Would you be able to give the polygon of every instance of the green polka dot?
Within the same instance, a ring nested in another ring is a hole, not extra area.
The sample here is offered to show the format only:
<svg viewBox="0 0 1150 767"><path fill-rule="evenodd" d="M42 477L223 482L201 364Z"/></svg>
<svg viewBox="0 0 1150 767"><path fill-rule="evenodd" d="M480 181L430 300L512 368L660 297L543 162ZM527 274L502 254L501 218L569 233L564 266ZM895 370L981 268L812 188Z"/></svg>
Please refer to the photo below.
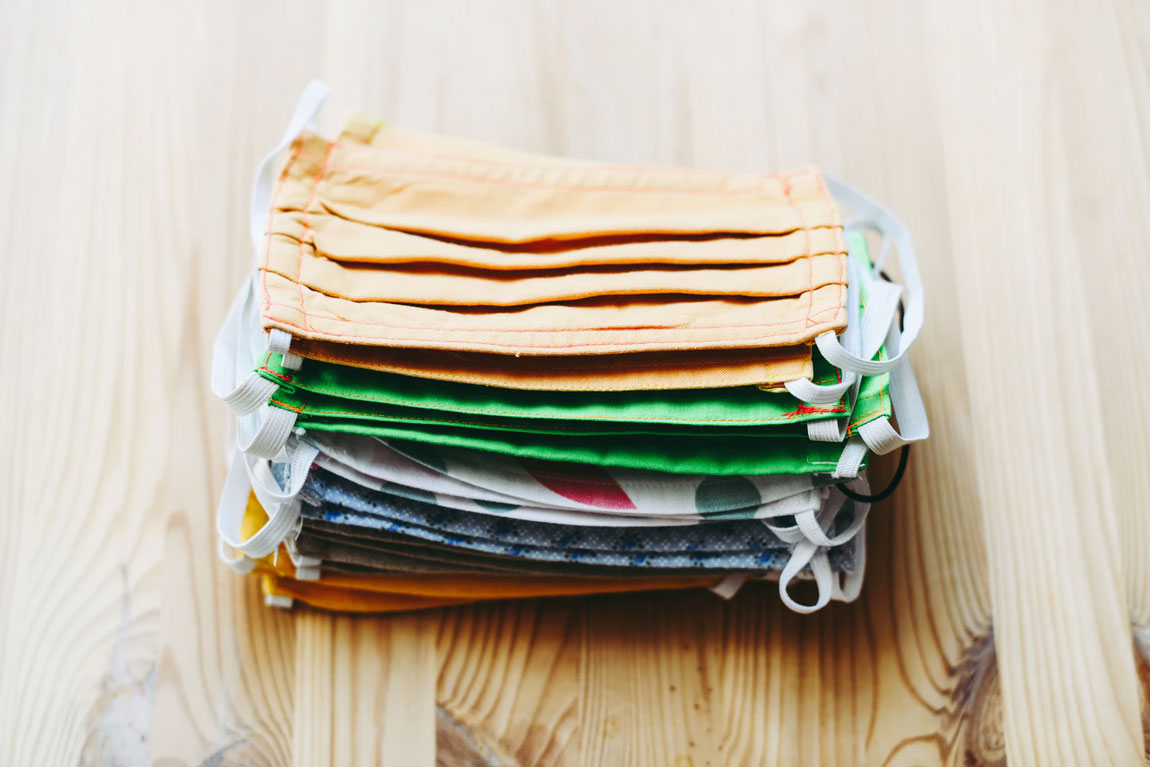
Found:
<svg viewBox="0 0 1150 767"><path fill-rule="evenodd" d="M381 487L382 491L405 498L430 504L436 504L437 500L434 494L428 491L397 484L389 482L385 482Z"/></svg>
<svg viewBox="0 0 1150 767"><path fill-rule="evenodd" d="M515 504L475 499L475 503L481 507L490 511L502 513L512 511L521 508Z"/></svg>
<svg viewBox="0 0 1150 767"><path fill-rule="evenodd" d="M757 506L761 503L761 497L756 487L746 477L708 477L701 482L695 493L695 504L698 511L703 514L745 509Z"/></svg>
<svg viewBox="0 0 1150 767"><path fill-rule="evenodd" d="M741 509L721 512L709 513L704 516L704 520L708 522L728 520L751 519L755 518L757 511L757 507L753 506Z"/></svg>

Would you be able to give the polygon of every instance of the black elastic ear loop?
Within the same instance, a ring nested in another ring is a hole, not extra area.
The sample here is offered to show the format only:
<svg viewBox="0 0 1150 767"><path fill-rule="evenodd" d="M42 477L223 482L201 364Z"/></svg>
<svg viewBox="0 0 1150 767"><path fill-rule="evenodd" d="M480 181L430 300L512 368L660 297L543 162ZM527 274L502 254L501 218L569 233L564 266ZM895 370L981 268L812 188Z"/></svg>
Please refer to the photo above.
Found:
<svg viewBox="0 0 1150 767"><path fill-rule="evenodd" d="M887 487L875 494L869 495L860 494L848 488L846 482L840 483L836 486L845 496L857 502L872 503L880 502L891 496L903 479L908 461L910 445L903 445L897 467Z"/></svg>
<svg viewBox="0 0 1150 767"><path fill-rule="evenodd" d="M900 331L903 327L903 318L905 310L902 296L900 296L898 307L898 313L899 325ZM888 274L884 270L880 270L879 275L888 282L893 284L894 282Z"/></svg>

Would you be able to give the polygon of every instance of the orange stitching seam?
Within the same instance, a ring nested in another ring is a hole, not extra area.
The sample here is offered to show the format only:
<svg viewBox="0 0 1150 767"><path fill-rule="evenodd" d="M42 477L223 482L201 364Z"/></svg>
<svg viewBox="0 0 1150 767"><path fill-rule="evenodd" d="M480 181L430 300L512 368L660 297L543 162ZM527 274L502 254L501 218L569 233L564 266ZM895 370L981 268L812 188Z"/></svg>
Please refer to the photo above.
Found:
<svg viewBox="0 0 1150 767"><path fill-rule="evenodd" d="M489 431L509 431L532 434L540 433L550 435L562 434L563 432L544 431L537 428L533 430L524 430L512 424L489 423L433 418L417 418L401 419L382 417L374 413L352 410L320 409L305 404L297 408L272 397L269 402L293 411L300 415L311 415L323 417L342 415L347 416L360 416L371 420L389 423L421 423L429 425L443 424L448 425L474 426ZM619 431L617 432L607 432L607 434L626 434L627 432ZM584 433L583 436L596 436L590 433ZM666 424L671 427L677 424Z"/></svg>

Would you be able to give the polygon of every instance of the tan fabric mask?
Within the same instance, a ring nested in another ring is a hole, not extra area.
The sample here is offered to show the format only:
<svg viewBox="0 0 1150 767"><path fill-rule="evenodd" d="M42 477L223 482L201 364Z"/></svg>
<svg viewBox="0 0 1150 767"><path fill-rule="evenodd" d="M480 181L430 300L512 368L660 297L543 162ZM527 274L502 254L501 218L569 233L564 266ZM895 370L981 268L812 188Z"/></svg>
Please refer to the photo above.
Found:
<svg viewBox="0 0 1150 767"><path fill-rule="evenodd" d="M766 177L610 166L531 156L455 140L353 126L338 143L307 133L298 137L273 199L270 234L262 263L263 322L301 339L352 345L530 355L564 356L792 346L845 326L845 252L837 212L816 170ZM358 132L370 145L347 140Z"/></svg>
<svg viewBox="0 0 1150 767"><path fill-rule="evenodd" d="M750 355L741 350L728 350L547 357L514 356L469 352L449 352L434 350L395 349L299 339L291 347L302 356L329 362L424 378L512 388L557 391L628 391L682 389L753 385L774 389L789 381L811 378L813 373L810 347L804 345L764 349Z"/></svg>
<svg viewBox="0 0 1150 767"><path fill-rule="evenodd" d="M667 295L684 296L691 295L761 297L785 297L803 294L810 286L838 285L845 268L845 255L823 254L779 264L760 266L736 266L720 269L694 265L674 266L656 264L636 269L634 265L614 265L568 270L544 269L489 269L443 263L343 263L330 257L319 256L309 248L300 256L298 244L284 243L288 246L271 248L267 269L311 289L357 301L434 305L483 306L512 306L571 301L601 296ZM282 223L299 227L292 237L304 237L303 225L291 220ZM733 240L738 245L751 245L755 240ZM467 246L445 244L449 247L467 251ZM605 250L629 246L597 246Z"/></svg>

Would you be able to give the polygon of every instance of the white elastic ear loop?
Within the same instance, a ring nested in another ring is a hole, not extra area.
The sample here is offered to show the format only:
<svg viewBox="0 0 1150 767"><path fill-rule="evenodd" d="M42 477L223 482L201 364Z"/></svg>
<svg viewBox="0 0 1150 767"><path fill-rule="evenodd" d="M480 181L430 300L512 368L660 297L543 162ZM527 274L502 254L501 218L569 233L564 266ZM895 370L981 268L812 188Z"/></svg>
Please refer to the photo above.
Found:
<svg viewBox="0 0 1150 767"><path fill-rule="evenodd" d="M295 427L298 413L275 406L264 405L256 412L237 418L237 445L240 451L260 458L275 459L284 448Z"/></svg>
<svg viewBox="0 0 1150 767"><path fill-rule="evenodd" d="M868 453L867 444L857 435L847 440L844 446L838 462L830 475L836 479L851 479L859 476L862 464Z"/></svg>
<svg viewBox="0 0 1150 767"><path fill-rule="evenodd" d="M249 572L255 565L254 561L242 555L242 521L247 505L250 488L244 466L243 454L237 451L233 456L217 508L216 518L220 557L229 566L241 573ZM230 555L228 551L241 552L239 556Z"/></svg>
<svg viewBox="0 0 1150 767"><path fill-rule="evenodd" d="M256 562L237 550L230 542L239 539L241 532L243 515L246 509L249 493L246 473L243 469L243 456L237 451L233 456L229 466L229 470L217 508L217 531L220 531L218 543L218 553L221 561L240 574L246 574L255 567Z"/></svg>
<svg viewBox="0 0 1150 767"><path fill-rule="evenodd" d="M306 480L311 466L318 454L318 449L306 442L293 441L287 450L288 475L288 487L282 488L273 475L268 461L245 456L244 463L250 485L265 510L275 506L295 502Z"/></svg>
<svg viewBox="0 0 1150 767"><path fill-rule="evenodd" d="M836 489L832 489L831 497L828 499L827 510L834 509L829 514L806 512L795 516L797 527L806 540L821 546L830 547L842 545L852 540L863 528L871 507L870 503L856 503L853 521L846 529L831 538L826 532L846 501L846 496ZM866 488L866 482L860 478L856 483ZM870 490L863 490L864 494Z"/></svg>
<svg viewBox="0 0 1150 767"><path fill-rule="evenodd" d="M328 86L319 80L312 80L305 88L300 97L283 135L278 143L263 159L258 167L253 181L250 208L250 231L254 257L258 258L266 233L268 216L273 184L273 168L276 159L305 128L313 127L315 117L330 93Z"/></svg>
<svg viewBox="0 0 1150 767"><path fill-rule="evenodd" d="M849 542L851 546L854 560L854 568L846 573L834 573L832 600L844 602L852 602L860 595L864 579L866 566L866 527L860 523ZM866 519L871 507L870 502L854 501L855 522ZM849 483L854 491L863 495L870 495L871 489L865 476ZM842 495L841 491L834 489L835 494ZM851 528L857 527L852 523Z"/></svg>
<svg viewBox="0 0 1150 767"><path fill-rule="evenodd" d="M283 449L294 428L298 416L295 412L267 404L267 400L279 385L275 385L255 411L239 415L237 419L237 445L241 451L261 458L274 459ZM253 300L250 305L250 313L241 319L241 328L236 336L242 341L247 340L248 345L259 348L251 331L258 324L254 304L254 277L251 283ZM263 379L251 368L253 363L236 358L233 375L238 379L246 375Z"/></svg>
<svg viewBox="0 0 1150 767"><path fill-rule="evenodd" d="M855 564L854 569L846 573L836 573L832 588L832 599L843 602L852 602L860 595L864 579L866 566L866 532L864 526L851 542Z"/></svg>
<svg viewBox="0 0 1150 767"><path fill-rule="evenodd" d="M814 544L804 541L795 545L790 558L779 575L779 595L784 604L793 611L802 614L808 614L824 608L831 599L833 588L833 575L826 553ZM788 591L789 586L794 577L809 563L817 588L818 595L815 603L807 605L798 602L791 597Z"/></svg>
<svg viewBox="0 0 1150 767"><path fill-rule="evenodd" d="M911 238L908 230L892 212L880 203L831 175L823 174L828 188L837 200L855 211L886 238L894 242L906 287L906 305L903 321L904 338L902 348L886 360L877 361L853 354L841 344L833 332L824 333L816 339L816 344L827 361L839 368L867 375L875 375L893 370L916 339L924 321L924 304L923 287Z"/></svg>
<svg viewBox="0 0 1150 767"><path fill-rule="evenodd" d="M842 601L851 601L857 597L861 589L865 560L865 520L871 505L856 502L854 520L847 530L832 538L826 538L824 528L831 525L845 502L845 496L835 488L831 488L827 503L817 516L819 531L814 537L796 517L796 525L784 527L768 526L782 541L795 544L792 553L779 578L780 599L792 610L802 613L808 613L823 608L832 598ZM855 570L841 580L830 568L826 544L820 544L811 539L820 536L834 545L854 542L856 561ZM787 590L792 579L809 563L818 589L818 598L814 605L804 605L791 598ZM853 483L860 492L869 493L869 486L864 477Z"/></svg>
<svg viewBox="0 0 1150 767"><path fill-rule="evenodd" d="M779 577L780 598L792 610L801 613L812 612L826 605L830 598L832 584L829 563L825 574L820 574L812 560L820 553L819 547L806 539L796 525L786 526L778 526L764 523L779 539L786 543L792 544L791 554ZM815 605L803 605L791 598L787 590L791 581L809 562L819 591Z"/></svg>
<svg viewBox="0 0 1150 767"><path fill-rule="evenodd" d="M919 388L909 359L904 358L890 374L890 389L891 409L899 424L898 431L891 424L891 418L884 416L861 425L858 429L858 435L872 451L878 454L886 454L904 445L923 440L929 436L929 423ZM888 347L897 349L900 342L900 334L897 326L892 326L888 335Z"/></svg>
<svg viewBox="0 0 1150 767"><path fill-rule="evenodd" d="M230 308L227 317L214 342L211 375L211 386L213 393L238 415L245 415L254 411L267 402L277 388L277 384L258 375L253 369L257 353L252 348L249 322L254 323L254 296L252 278L244 282Z"/></svg>
<svg viewBox="0 0 1150 767"><path fill-rule="evenodd" d="M267 347L269 352L281 355L281 363L283 367L292 370L299 370L302 365L302 357L289 351L292 337L284 331L277 328L269 329Z"/></svg>
<svg viewBox="0 0 1150 767"><path fill-rule="evenodd" d="M832 493L832 487L826 487L817 507L810 511L817 524L827 526L832 522L844 503L846 497L840 493ZM798 517L807 513L807 509L794 513L795 523L783 526L775 524L766 519L762 520L763 524L777 537L783 542L792 544L812 539L804 533Z"/></svg>
<svg viewBox="0 0 1150 767"><path fill-rule="evenodd" d="M256 462L239 451L234 455L217 513L217 531L221 540L232 549L254 559L259 559L272 553L293 530L299 518L299 501L297 497L317 450L306 443L299 443L290 455L289 488L279 488L265 462ZM252 536L242 540L242 522L249 490L253 490L268 516L268 521Z"/></svg>

